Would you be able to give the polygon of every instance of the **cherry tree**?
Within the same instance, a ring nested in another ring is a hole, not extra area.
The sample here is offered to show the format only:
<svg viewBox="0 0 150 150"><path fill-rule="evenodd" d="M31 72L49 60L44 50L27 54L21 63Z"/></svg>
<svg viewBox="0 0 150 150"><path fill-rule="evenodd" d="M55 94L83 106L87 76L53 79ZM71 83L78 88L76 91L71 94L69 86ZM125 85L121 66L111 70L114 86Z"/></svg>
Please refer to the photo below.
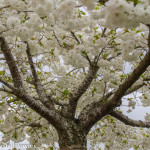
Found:
<svg viewBox="0 0 150 150"><path fill-rule="evenodd" d="M133 120L120 111L120 107L123 102L127 100L128 112L132 111L139 102L143 107L150 106L150 37L150 0L139 0L73 0L0 0L0 66L0 87L1 94L0 103L0 128L3 135L1 144L5 143L11 140L15 142L20 142L26 139L32 144L38 147L44 147L52 149L57 149L54 143L58 142L60 150L72 150L79 149L84 150L88 149L87 144L87 139L90 144L90 149L99 149L99 142L104 143L105 149L122 149L127 150L131 147L135 149L150 149L150 131L145 128L150 128L150 114L145 115L145 121L137 120ZM131 67L130 73L125 72L127 62Z"/></svg>

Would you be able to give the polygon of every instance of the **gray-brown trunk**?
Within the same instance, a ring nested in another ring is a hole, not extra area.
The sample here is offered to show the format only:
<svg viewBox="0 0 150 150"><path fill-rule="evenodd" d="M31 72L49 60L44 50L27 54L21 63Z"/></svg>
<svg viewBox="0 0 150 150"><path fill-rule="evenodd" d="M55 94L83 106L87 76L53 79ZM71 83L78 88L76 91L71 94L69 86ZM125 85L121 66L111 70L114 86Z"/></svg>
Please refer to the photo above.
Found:
<svg viewBox="0 0 150 150"><path fill-rule="evenodd" d="M67 127L65 131L63 130L64 131L60 131L58 132L59 138L59 144L60 150L87 150L87 142L86 137L87 135L85 131L84 130L83 131L81 127L75 125L75 124L73 125L69 125L71 126Z"/></svg>

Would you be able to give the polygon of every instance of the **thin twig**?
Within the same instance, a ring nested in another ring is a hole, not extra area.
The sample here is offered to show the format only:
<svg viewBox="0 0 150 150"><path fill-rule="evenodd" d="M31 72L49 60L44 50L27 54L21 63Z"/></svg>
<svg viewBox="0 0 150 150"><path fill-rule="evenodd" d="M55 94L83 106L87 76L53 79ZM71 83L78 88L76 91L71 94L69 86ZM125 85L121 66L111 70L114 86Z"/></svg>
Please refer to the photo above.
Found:
<svg viewBox="0 0 150 150"><path fill-rule="evenodd" d="M102 32L101 37L104 37L105 33L107 29L108 28L104 28Z"/></svg>
<svg viewBox="0 0 150 150"><path fill-rule="evenodd" d="M80 42L73 31L71 31L72 36L74 37L78 44L80 44Z"/></svg>
<svg viewBox="0 0 150 150"><path fill-rule="evenodd" d="M8 8L12 5L8 5L8 6L1 7L0 10L7 8Z"/></svg>

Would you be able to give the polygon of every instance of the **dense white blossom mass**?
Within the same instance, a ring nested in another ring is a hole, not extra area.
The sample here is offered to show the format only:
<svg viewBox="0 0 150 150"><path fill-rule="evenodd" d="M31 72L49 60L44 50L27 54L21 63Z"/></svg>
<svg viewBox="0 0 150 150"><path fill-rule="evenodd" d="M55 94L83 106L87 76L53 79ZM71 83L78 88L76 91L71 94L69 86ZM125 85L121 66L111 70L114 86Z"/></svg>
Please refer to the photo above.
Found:
<svg viewBox="0 0 150 150"><path fill-rule="evenodd" d="M73 1L69 0L0 0L0 36L5 37L15 58L25 88L30 95L36 98L37 94L35 88L32 84L32 77L26 54L27 45L24 41L28 42L37 72L46 92L51 93L56 100L66 102L68 101L69 92L74 91L79 84L83 81L87 73L90 61L96 61L100 68L95 78L88 89L80 99L76 113L76 118L83 108L92 102L97 101L106 93L110 91L115 91L128 75L125 72L125 61L134 69L148 50L147 42L148 32L148 28L145 24L150 24L150 0L110 0L104 4L93 0L77 0ZM39 147L46 143L51 148L58 139L57 134L53 127L44 119L32 110L21 101L15 101L16 97L5 92L1 92L0 97L0 129L4 134L2 140L2 144L11 140L18 142L26 140L26 134L28 134L27 140L31 143ZM149 130L132 128L127 126L111 117L107 116L97 123L94 129L87 135L91 145L91 150L100 142L105 143L105 149L118 150L120 149L127 150L131 147L138 150L146 150L150 149L150 143L149 145L150 135ZM141 104L144 106L150 106L150 94L149 92L150 84L139 89ZM4 79L11 84L12 82L11 76L7 66L5 60L1 60L2 53L0 59L0 75L3 75ZM136 99L128 98L128 107L134 109L138 103ZM143 82L143 78L149 77L150 67L147 70L135 84L136 85ZM31 121L43 127L35 130L32 126ZM57 110L60 110L61 106L56 105ZM149 120L148 113L145 120Z"/></svg>

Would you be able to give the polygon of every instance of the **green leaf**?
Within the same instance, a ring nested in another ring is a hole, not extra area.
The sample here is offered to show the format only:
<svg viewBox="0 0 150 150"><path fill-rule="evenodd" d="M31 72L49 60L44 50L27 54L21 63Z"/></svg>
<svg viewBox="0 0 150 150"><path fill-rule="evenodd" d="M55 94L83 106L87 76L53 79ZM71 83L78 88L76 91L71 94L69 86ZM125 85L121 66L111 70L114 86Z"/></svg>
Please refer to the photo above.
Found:
<svg viewBox="0 0 150 150"><path fill-rule="evenodd" d="M126 79L126 75L120 75L120 78L124 79L125 77Z"/></svg>
<svg viewBox="0 0 150 150"><path fill-rule="evenodd" d="M79 9L78 10L77 14L78 12L78 18L81 18L83 16L81 15L85 15L87 14L83 11Z"/></svg>
<svg viewBox="0 0 150 150"><path fill-rule="evenodd" d="M94 89L93 88L92 93L97 92L95 91L97 90L95 86Z"/></svg>
<svg viewBox="0 0 150 150"><path fill-rule="evenodd" d="M118 85L117 82L111 82L112 84L117 85Z"/></svg>
<svg viewBox="0 0 150 150"><path fill-rule="evenodd" d="M139 146L140 145L134 145L134 149L137 150L138 150Z"/></svg>
<svg viewBox="0 0 150 150"><path fill-rule="evenodd" d="M63 91L63 95L69 95L69 93L70 93L68 89L67 89Z"/></svg>
<svg viewBox="0 0 150 150"><path fill-rule="evenodd" d="M45 47L44 46L42 42L39 42L39 44L41 47Z"/></svg>
<svg viewBox="0 0 150 150"><path fill-rule="evenodd" d="M0 75L4 75L5 73L5 71L0 71Z"/></svg>
<svg viewBox="0 0 150 150"><path fill-rule="evenodd" d="M49 53L50 53L50 55L54 56L54 49L51 49Z"/></svg>
<svg viewBox="0 0 150 150"><path fill-rule="evenodd" d="M102 102L105 103L108 101L106 99L102 99Z"/></svg>
<svg viewBox="0 0 150 150"><path fill-rule="evenodd" d="M99 38L99 36L98 35L94 35L94 37L97 41Z"/></svg>
<svg viewBox="0 0 150 150"><path fill-rule="evenodd" d="M12 137L15 139L19 138L18 137L18 135L15 131L15 133L13 133Z"/></svg>
<svg viewBox="0 0 150 150"><path fill-rule="evenodd" d="M83 15L86 15L86 13L82 11L79 12Z"/></svg>
<svg viewBox="0 0 150 150"><path fill-rule="evenodd" d="M63 46L66 47L67 47L67 45L64 41L63 43Z"/></svg>
<svg viewBox="0 0 150 150"><path fill-rule="evenodd" d="M27 76L26 81L29 82L32 78Z"/></svg>
<svg viewBox="0 0 150 150"><path fill-rule="evenodd" d="M45 132L44 134L43 132L42 137L46 138L47 134Z"/></svg>
<svg viewBox="0 0 150 150"><path fill-rule="evenodd" d="M44 23L42 27L40 28L43 29L44 29L45 25L44 27Z"/></svg>
<svg viewBox="0 0 150 150"><path fill-rule="evenodd" d="M39 75L41 75L43 74L39 71L37 71L38 76Z"/></svg>
<svg viewBox="0 0 150 150"><path fill-rule="evenodd" d="M53 147L49 147L49 150L53 150Z"/></svg>
<svg viewBox="0 0 150 150"><path fill-rule="evenodd" d="M16 120L14 121L17 122L19 121L17 117L16 116L12 119Z"/></svg>
<svg viewBox="0 0 150 150"><path fill-rule="evenodd" d="M142 2L139 0L125 0L128 2L133 2L134 3L134 7L135 6L140 3Z"/></svg>
<svg viewBox="0 0 150 150"><path fill-rule="evenodd" d="M85 50L81 52L83 53L82 54L86 56L87 56L87 54Z"/></svg>
<svg viewBox="0 0 150 150"><path fill-rule="evenodd" d="M40 17L42 20L48 17L46 16L42 17Z"/></svg>
<svg viewBox="0 0 150 150"><path fill-rule="evenodd" d="M81 39L83 35L79 34L78 33L78 37Z"/></svg>
<svg viewBox="0 0 150 150"><path fill-rule="evenodd" d="M144 38L144 34L142 33L141 34Z"/></svg>
<svg viewBox="0 0 150 150"><path fill-rule="evenodd" d="M142 30L137 30L136 33L140 33L141 31Z"/></svg>
<svg viewBox="0 0 150 150"><path fill-rule="evenodd" d="M104 53L106 54L102 54L102 58L105 60L108 58L106 57L110 54Z"/></svg>
<svg viewBox="0 0 150 150"><path fill-rule="evenodd" d="M133 98L129 98L126 100L131 101L133 100Z"/></svg>
<svg viewBox="0 0 150 150"><path fill-rule="evenodd" d="M94 27L93 31L94 29L94 32L97 32L97 29L100 27Z"/></svg>
<svg viewBox="0 0 150 150"><path fill-rule="evenodd" d="M1 106L6 102L0 102L0 106Z"/></svg>

